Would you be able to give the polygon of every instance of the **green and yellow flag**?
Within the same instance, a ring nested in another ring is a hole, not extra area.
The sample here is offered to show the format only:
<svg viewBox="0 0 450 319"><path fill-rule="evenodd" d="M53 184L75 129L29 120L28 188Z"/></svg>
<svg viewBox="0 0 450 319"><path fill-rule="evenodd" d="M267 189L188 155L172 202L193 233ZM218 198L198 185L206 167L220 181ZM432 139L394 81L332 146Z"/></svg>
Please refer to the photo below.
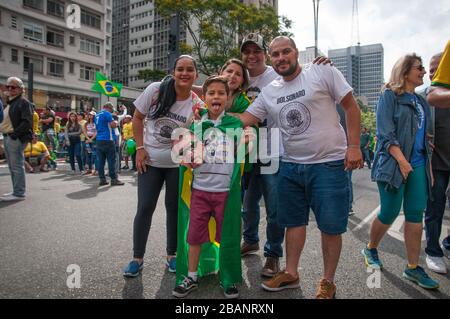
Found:
<svg viewBox="0 0 450 319"><path fill-rule="evenodd" d="M92 90L100 93L110 97L120 97L120 92L121 90L123 85L121 83L117 83L109 80L106 76L97 71L96 74L96 80L95 84L91 88Z"/></svg>
<svg viewBox="0 0 450 319"><path fill-rule="evenodd" d="M215 241L215 235L216 227L214 217L211 217L208 227L209 228L210 242L203 244L199 262L198 273L200 277L212 274L219 274L221 285L226 289L234 284L242 283L241 253L240 255L241 229L241 179L243 171L243 164L235 163L230 188L225 209L220 243ZM192 169L180 166L178 221L177 269L176 285L181 284L184 278L188 273L188 254L189 246L187 243L187 235L188 231L191 193L191 189L193 178ZM228 128L242 128L242 122L234 117L225 115L222 119L222 124L215 127L224 132ZM202 133L213 125L210 121L200 123ZM240 142L240 135L236 140ZM198 131L192 128L193 132Z"/></svg>

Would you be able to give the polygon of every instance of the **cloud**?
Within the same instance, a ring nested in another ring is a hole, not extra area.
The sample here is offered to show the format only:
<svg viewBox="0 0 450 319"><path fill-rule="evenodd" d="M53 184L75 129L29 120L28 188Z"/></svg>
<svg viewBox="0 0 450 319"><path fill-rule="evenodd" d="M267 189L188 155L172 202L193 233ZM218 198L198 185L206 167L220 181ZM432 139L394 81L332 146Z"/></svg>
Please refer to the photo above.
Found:
<svg viewBox="0 0 450 319"><path fill-rule="evenodd" d="M406 53L415 52L423 58L424 65L428 66L430 58L436 53L443 50L446 43L450 38L450 2L446 0L423 1L419 0L401 0L397 1L385 0L370 1L366 0L359 0L359 24L361 45L380 43L384 46L385 62L384 68L385 80L389 78L390 71L396 60ZM321 0L319 8L319 49L327 55L328 50L347 47L356 43L356 36L352 39L352 0ZM314 29L313 6L311 0L292 1L288 0L279 0L279 14L284 15L293 21L292 33L300 49L314 45Z"/></svg>

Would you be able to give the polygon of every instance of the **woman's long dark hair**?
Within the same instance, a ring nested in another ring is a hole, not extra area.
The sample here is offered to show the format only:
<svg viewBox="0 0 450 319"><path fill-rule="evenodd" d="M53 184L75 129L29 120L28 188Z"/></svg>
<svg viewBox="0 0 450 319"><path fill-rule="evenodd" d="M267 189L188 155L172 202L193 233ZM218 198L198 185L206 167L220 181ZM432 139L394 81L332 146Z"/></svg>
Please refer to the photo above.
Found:
<svg viewBox="0 0 450 319"><path fill-rule="evenodd" d="M160 86L159 91L158 97L156 101L156 105L155 109L151 112L150 117L151 119L155 119L166 116L169 111L171 107L176 101L175 78L171 75L167 75L162 81ZM195 69L197 72L197 66L195 60L191 56L187 55L181 55L175 60L174 67L175 71L178 61L184 58L188 58L192 60Z"/></svg>

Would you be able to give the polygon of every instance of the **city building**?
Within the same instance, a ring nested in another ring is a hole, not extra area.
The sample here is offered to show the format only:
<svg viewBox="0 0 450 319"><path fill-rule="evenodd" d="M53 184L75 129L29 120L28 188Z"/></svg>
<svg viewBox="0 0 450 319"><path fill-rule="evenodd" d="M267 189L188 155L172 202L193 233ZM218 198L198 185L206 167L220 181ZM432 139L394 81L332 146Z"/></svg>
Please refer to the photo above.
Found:
<svg viewBox="0 0 450 319"><path fill-rule="evenodd" d="M306 50L302 51L299 52L299 62L302 66L304 64L311 63L315 58L315 47L313 46L311 47L306 47ZM318 56L325 56L319 49L318 51Z"/></svg>
<svg viewBox="0 0 450 319"><path fill-rule="evenodd" d="M328 51L328 56L333 62L335 67L341 71L348 82L354 89L355 96L361 98L362 101L367 103L371 108L375 108L379 98L381 89L384 83L384 50L382 44L372 44L374 45L356 46Z"/></svg>
<svg viewBox="0 0 450 319"><path fill-rule="evenodd" d="M91 90L97 70L108 76L111 76L112 14L112 0L1 0L0 5L0 91L4 90L6 79L11 76L16 76L24 80L25 86L28 87L28 69L31 62L34 70L33 93L33 101L39 111L47 105L53 106L57 113L63 116L69 111L77 111L98 108L109 99ZM71 29L66 25L67 15L66 11L69 4L79 5L80 9L81 28ZM132 98L136 96L138 92L124 90ZM111 99L114 103L117 99Z"/></svg>

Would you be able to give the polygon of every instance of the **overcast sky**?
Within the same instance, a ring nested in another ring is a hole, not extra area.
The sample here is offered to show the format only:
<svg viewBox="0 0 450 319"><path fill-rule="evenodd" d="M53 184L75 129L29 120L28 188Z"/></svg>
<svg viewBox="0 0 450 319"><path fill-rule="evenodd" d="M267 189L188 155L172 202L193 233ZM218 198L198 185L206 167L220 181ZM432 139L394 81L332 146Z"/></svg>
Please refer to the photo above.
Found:
<svg viewBox="0 0 450 319"><path fill-rule="evenodd" d="M450 0L359 0L359 24L361 45L380 43L384 46L384 57L385 63L384 67L385 81L389 79L390 72L397 59L404 54L414 52L421 56L428 72L429 60L434 54L443 50L446 43L450 38ZM319 11L319 32L318 47L326 55L329 49L335 49L347 47L352 44L351 38L352 14L353 0L320 0ZM307 46L314 46L314 25L313 0L279 0L279 15L286 16L294 22L291 31L300 50L304 50Z"/></svg>

